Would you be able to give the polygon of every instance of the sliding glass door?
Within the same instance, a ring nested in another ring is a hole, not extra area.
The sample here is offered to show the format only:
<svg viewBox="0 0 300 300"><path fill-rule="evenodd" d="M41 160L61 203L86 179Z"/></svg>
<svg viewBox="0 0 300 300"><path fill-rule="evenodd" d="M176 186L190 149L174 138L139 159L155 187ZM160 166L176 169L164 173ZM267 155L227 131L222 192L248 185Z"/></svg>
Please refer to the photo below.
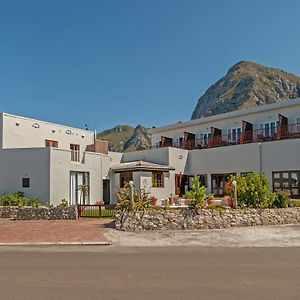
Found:
<svg viewBox="0 0 300 300"><path fill-rule="evenodd" d="M89 173L87 172L70 172L70 203L71 205L82 204L89 204L90 202L89 192L90 188L90 182Z"/></svg>

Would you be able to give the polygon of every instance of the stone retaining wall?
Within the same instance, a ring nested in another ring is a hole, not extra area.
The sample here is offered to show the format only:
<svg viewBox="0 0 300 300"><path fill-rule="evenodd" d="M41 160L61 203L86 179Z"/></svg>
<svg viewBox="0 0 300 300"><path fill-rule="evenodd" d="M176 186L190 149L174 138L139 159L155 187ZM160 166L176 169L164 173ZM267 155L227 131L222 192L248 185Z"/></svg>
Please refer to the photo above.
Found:
<svg viewBox="0 0 300 300"><path fill-rule="evenodd" d="M43 207L35 208L31 207L27 207L19 208L21 207L0 206L0 218L8 218L18 220L74 220L78 219L78 214L76 206L65 208L59 207L51 208Z"/></svg>
<svg viewBox="0 0 300 300"><path fill-rule="evenodd" d="M116 216L116 229L126 231L149 230L187 230L210 229L249 226L270 225L293 224L300 224L300 208L283 208L281 209L226 209L222 210L204 209L199 210L196 212L188 209L176 210L175 209L156 211L157 210L142 212L118 212Z"/></svg>

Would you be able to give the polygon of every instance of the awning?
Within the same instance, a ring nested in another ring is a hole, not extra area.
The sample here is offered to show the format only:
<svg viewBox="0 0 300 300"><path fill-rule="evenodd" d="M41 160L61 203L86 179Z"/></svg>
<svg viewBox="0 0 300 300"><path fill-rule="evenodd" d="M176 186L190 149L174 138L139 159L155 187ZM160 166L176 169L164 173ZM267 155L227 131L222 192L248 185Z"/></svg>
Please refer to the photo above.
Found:
<svg viewBox="0 0 300 300"><path fill-rule="evenodd" d="M127 162L125 163L115 164L111 166L111 170L115 172L116 173L118 173L126 171L158 171L167 172L173 170L175 170L175 168L170 166L157 164L140 160L139 161Z"/></svg>

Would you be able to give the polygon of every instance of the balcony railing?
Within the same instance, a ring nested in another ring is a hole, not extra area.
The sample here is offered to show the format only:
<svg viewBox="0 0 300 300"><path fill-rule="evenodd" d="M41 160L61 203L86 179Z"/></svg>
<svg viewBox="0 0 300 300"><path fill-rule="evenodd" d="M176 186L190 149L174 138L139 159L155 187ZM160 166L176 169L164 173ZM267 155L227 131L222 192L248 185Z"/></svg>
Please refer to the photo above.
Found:
<svg viewBox="0 0 300 300"><path fill-rule="evenodd" d="M171 145L166 145L166 147L172 146L172 147L190 150L211 148L242 144L261 142L275 141L279 140L300 138L300 123L296 124L284 125L277 127L260 129L242 132L239 134L226 134L214 136L209 138L195 139L178 142L173 141ZM151 146L154 148L160 148L164 146Z"/></svg>

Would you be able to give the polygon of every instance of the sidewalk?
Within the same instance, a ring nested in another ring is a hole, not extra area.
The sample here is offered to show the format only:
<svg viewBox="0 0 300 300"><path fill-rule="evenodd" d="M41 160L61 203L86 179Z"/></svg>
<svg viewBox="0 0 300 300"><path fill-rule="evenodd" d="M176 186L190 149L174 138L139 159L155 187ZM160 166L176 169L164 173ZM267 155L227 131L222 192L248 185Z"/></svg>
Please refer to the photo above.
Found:
<svg viewBox="0 0 300 300"><path fill-rule="evenodd" d="M105 235L112 243L115 246L148 247L184 246L224 247L300 247L300 225L280 225L276 226L266 226L240 227L221 229L216 229L193 231L176 230L172 231L151 231L129 232L120 231L112 229L108 229L105 231Z"/></svg>
<svg viewBox="0 0 300 300"><path fill-rule="evenodd" d="M105 238L104 233L106 227L109 227L110 220L97 219L89 220L84 219L73 221L74 220L42 221L14 221L7 219L0 219L0 245L36 245L75 244L98 245L107 245L111 243Z"/></svg>

